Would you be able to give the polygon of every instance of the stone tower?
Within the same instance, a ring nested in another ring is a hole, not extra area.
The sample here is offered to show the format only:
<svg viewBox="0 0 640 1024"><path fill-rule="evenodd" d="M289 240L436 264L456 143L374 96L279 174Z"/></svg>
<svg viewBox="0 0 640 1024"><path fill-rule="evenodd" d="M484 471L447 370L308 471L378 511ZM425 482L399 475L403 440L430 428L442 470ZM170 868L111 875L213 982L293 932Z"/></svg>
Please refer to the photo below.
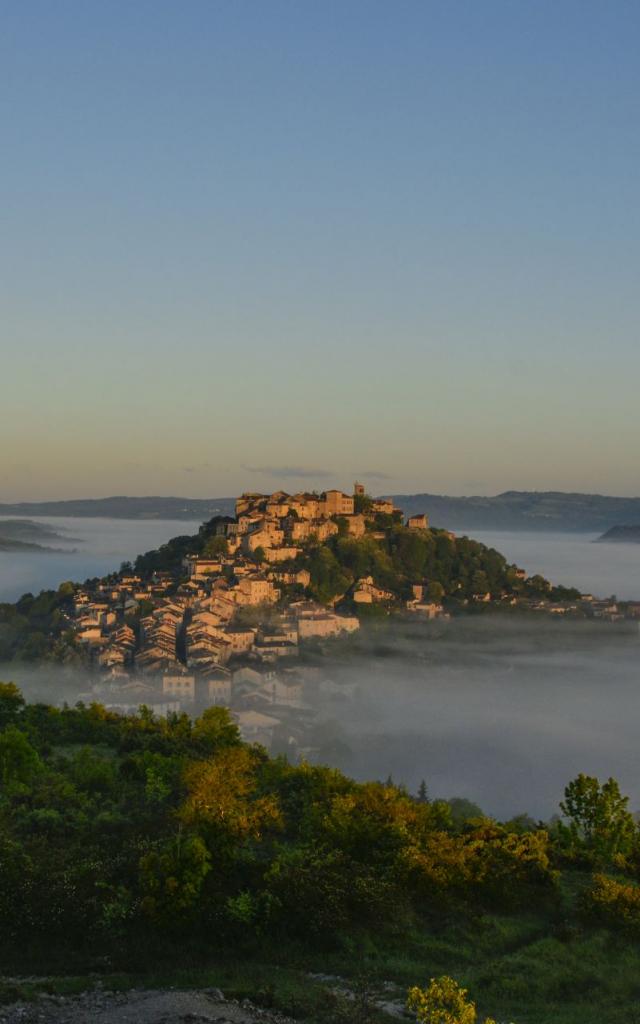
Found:
<svg viewBox="0 0 640 1024"><path fill-rule="evenodd" d="M365 496L365 486L357 481L354 484L354 496Z"/></svg>

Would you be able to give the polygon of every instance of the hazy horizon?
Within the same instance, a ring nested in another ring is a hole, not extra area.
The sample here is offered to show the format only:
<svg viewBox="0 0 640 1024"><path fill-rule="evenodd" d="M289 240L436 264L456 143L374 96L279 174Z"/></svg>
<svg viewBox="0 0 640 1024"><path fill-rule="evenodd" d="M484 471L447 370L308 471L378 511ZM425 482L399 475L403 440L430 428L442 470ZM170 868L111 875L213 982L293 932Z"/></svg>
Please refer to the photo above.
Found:
<svg viewBox="0 0 640 1024"><path fill-rule="evenodd" d="M0 506L26 505L30 504L37 505L61 502L88 501L101 501L111 499L174 499L188 501L209 501L232 500L241 494L252 490L262 492L261 488L247 486L232 494L224 494L220 492L202 494L165 492L167 493L115 493L87 494L83 492L54 498L45 496L37 498L22 499L18 497L10 500L0 497ZM593 497L640 499L640 490L626 494L598 491L574 491L551 488L509 488L489 493L477 492L437 492L419 487L413 491L397 491L390 487L369 487L370 494L384 496L413 496L422 494L446 498L498 497L508 493L532 493L536 494L553 493L569 495L576 494ZM346 483L342 478L334 480L329 477L314 485L307 480L298 489L289 484L289 493L299 490L322 492L330 487L341 487L350 494L354 479L364 478L365 474L353 474ZM286 490L282 483L271 489L265 488L262 493L272 493L276 490ZM388 484L393 483L387 478Z"/></svg>

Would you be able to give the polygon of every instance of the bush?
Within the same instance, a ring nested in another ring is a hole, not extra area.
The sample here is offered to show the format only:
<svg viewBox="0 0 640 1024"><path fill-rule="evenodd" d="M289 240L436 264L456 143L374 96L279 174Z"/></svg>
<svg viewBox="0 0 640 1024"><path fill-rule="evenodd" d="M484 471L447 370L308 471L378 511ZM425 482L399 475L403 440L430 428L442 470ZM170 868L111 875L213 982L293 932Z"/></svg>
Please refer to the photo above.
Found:
<svg viewBox="0 0 640 1024"><path fill-rule="evenodd" d="M583 898L583 908L588 916L616 931L622 931L631 937L640 938L640 887L631 883L618 881L602 874L595 874L593 878L593 885Z"/></svg>
<svg viewBox="0 0 640 1024"><path fill-rule="evenodd" d="M467 999L467 991L461 988L455 980L446 975L431 980L429 985L425 990L415 986L408 992L407 1008L415 1013L419 1024L475 1024L477 1017L475 1003ZM485 1024L496 1024L491 1018L486 1018Z"/></svg>

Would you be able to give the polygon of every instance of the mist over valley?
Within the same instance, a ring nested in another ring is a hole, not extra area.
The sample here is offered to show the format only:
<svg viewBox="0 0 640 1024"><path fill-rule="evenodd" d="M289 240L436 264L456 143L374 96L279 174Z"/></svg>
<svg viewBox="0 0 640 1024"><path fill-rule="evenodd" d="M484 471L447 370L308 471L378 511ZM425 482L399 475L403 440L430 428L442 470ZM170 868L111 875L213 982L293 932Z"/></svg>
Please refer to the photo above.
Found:
<svg viewBox="0 0 640 1024"><path fill-rule="evenodd" d="M39 542L57 550L37 551L13 550L0 552L0 602L14 601L27 592L37 593L43 589L55 589L62 581L71 580L77 582L117 570L122 562L133 559L140 553L160 545L176 535L195 533L200 522L185 520L134 520L103 518L43 517L32 524L39 529ZM0 537L3 537L3 522L22 522L29 524L30 520L7 519L0 519ZM29 540L37 535L30 529ZM66 550L60 550L64 544L69 546Z"/></svg>
<svg viewBox="0 0 640 1024"><path fill-rule="evenodd" d="M640 754L636 726L640 716L640 635L634 624L589 623L524 620L497 616L465 616L446 623L389 623L365 626L359 635L311 657L303 702L312 711L305 737L304 756L313 762L333 764L359 780L392 778L415 794L424 779L432 798L463 797L478 804L484 812L503 820L522 813L546 820L557 812L565 783L582 771L602 778L617 777L635 808L640 809ZM97 676L74 668L14 663L0 666L0 679L15 681L30 701L74 704L80 695L88 701ZM274 748L296 759L299 752L283 732Z"/></svg>
<svg viewBox="0 0 640 1024"><path fill-rule="evenodd" d="M463 796L475 802L487 813L503 819L522 813L546 819L557 812L565 783L581 771L604 778L612 775L620 780L635 806L640 808L640 753L637 742L637 724L640 714L640 637L634 625L622 628L608 624L530 621L485 616L455 619L444 625L385 634L365 648L363 635L357 639L359 654L341 662L330 660L325 671L336 683L315 707L336 732L333 743L328 729L323 753L334 758L341 768L361 779L391 777L415 793L424 778L433 797Z"/></svg>
<svg viewBox="0 0 640 1024"><path fill-rule="evenodd" d="M308 738L310 758L332 762L359 779L392 777L415 792L424 778L433 796L464 796L501 818L524 812L544 818L554 813L565 782L580 770L601 776L616 775L640 806L636 728L640 706L640 639L633 624L618 630L610 624L553 623L498 616L468 617L430 626L371 625L334 657L331 653L321 661L322 682L306 685L305 699L316 715ZM74 545L64 552L0 552L0 600L13 601L25 592L57 587L61 581L99 576L176 535L196 532L198 522L56 517L22 522L21 535L55 538ZM630 599L640 595L640 547L595 545L591 534L469 530L471 536L498 550L530 573L541 573L556 583L575 585L584 592ZM0 668L0 678L15 680L30 699L73 703L96 679L76 670L14 664Z"/></svg>

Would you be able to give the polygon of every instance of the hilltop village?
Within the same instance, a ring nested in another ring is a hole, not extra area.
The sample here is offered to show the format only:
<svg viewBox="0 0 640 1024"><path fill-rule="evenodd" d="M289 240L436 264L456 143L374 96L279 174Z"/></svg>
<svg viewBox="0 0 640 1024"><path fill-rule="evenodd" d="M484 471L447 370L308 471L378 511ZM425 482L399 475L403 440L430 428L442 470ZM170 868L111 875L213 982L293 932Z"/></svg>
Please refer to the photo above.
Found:
<svg viewBox="0 0 640 1024"><path fill-rule="evenodd" d="M236 516L216 519L203 554L185 554L177 571L155 570L149 576L127 571L76 590L73 607L73 636L101 677L84 699L100 700L113 710L135 711L142 702L160 714L218 704L233 707L244 738L270 743L272 732L282 724L283 711L303 710L304 681L315 678L318 671L298 664L300 645L312 640L322 641L355 632L361 627L358 615L334 610L336 598L324 605L305 596L312 578L309 569L295 567L308 543L321 544L341 532L358 539L382 516L403 522L403 514L389 499L367 499L363 485L356 483L353 496L334 489L321 494L245 493L236 502ZM365 575L351 588L354 605L392 602L394 596ZM441 603L424 601L426 587L416 585L406 606L430 618L446 615ZM407 528L428 530L427 517L420 515L409 518ZM380 540L384 531L370 531Z"/></svg>
<svg viewBox="0 0 640 1024"><path fill-rule="evenodd" d="M447 531L431 529L425 514L406 518L390 499L368 497L362 484L356 482L352 495L335 489L320 493L244 493L236 502L235 517L219 516L204 524L196 537L179 537L106 578L62 586L56 596L57 638L53 649L61 662L72 658L91 669L94 682L82 698L128 714L143 704L159 715L220 704L232 708L245 739L271 745L274 734L298 735L308 706L304 694L310 684L317 693L319 671L305 654L321 652L328 642L358 632L364 619L401 611L419 620L446 620L455 609L495 607L617 618L624 615L613 602L597 602L590 596L556 587L508 563L499 553Z"/></svg>

